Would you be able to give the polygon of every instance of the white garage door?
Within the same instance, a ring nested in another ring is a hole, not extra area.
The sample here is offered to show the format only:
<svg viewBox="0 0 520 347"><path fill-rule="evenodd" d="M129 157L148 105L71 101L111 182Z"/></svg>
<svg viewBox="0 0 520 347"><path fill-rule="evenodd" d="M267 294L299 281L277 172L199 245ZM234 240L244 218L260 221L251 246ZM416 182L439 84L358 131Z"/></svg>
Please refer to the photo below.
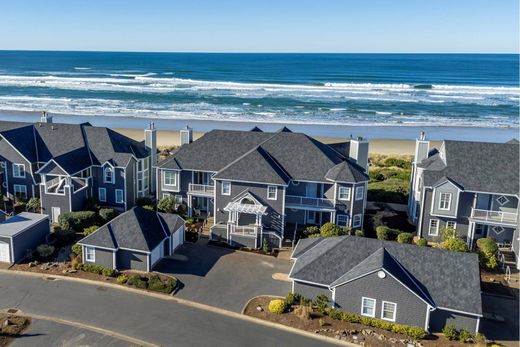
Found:
<svg viewBox="0 0 520 347"><path fill-rule="evenodd" d="M2 242L0 240L0 262L10 262L10 248L8 243Z"/></svg>
<svg viewBox="0 0 520 347"><path fill-rule="evenodd" d="M179 246L183 243L183 228L181 228L175 232L172 236L172 251L173 251Z"/></svg>

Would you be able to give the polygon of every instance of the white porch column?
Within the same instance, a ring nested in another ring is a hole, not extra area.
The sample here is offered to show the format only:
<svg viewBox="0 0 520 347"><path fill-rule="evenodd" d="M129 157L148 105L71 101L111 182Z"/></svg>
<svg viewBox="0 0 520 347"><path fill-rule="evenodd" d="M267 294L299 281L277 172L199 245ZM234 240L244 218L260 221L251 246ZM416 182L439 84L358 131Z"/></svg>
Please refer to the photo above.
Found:
<svg viewBox="0 0 520 347"><path fill-rule="evenodd" d="M471 222L470 220L468 228L468 238L467 243L469 248L471 249L473 245L474 240L475 226L475 222Z"/></svg>
<svg viewBox="0 0 520 347"><path fill-rule="evenodd" d="M187 196L188 204L188 217L192 217L192 196L190 195Z"/></svg>

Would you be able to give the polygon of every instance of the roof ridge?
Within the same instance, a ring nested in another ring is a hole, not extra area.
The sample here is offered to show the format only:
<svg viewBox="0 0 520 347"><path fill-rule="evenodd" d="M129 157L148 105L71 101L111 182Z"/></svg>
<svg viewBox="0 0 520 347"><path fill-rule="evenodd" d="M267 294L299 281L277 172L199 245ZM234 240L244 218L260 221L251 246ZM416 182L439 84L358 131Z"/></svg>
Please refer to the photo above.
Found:
<svg viewBox="0 0 520 347"><path fill-rule="evenodd" d="M312 264L320 258L320 256L327 252L329 252L340 245L345 240L347 240L349 236L345 236L345 238L341 239L330 247L326 249L325 249L321 252L308 263L304 265L304 267L294 274L290 274L293 278L295 274L296 274L301 271L307 266L308 266ZM327 241L332 242L331 240L338 240L338 238L334 237L330 238L324 238L309 249L300 255L300 259L303 254L308 254L308 252L317 246ZM330 285L330 282L325 285Z"/></svg>

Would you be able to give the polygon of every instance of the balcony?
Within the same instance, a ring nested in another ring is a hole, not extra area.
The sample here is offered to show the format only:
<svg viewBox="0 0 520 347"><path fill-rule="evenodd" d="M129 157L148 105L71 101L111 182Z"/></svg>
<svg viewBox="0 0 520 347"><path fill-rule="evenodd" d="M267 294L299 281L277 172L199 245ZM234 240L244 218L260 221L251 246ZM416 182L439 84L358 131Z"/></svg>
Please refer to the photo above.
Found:
<svg viewBox="0 0 520 347"><path fill-rule="evenodd" d="M329 199L300 196L287 195L285 199L286 207L288 208L299 209L322 210L334 210L335 208L334 201Z"/></svg>
<svg viewBox="0 0 520 347"><path fill-rule="evenodd" d="M214 187L213 185L195 184L190 183L188 189L188 194L192 195L201 196L213 197L214 193Z"/></svg>
<svg viewBox="0 0 520 347"><path fill-rule="evenodd" d="M474 220L478 222L484 222L492 224L503 224L515 226L517 222L518 215L516 213L497 211L485 210L472 208L471 217Z"/></svg>

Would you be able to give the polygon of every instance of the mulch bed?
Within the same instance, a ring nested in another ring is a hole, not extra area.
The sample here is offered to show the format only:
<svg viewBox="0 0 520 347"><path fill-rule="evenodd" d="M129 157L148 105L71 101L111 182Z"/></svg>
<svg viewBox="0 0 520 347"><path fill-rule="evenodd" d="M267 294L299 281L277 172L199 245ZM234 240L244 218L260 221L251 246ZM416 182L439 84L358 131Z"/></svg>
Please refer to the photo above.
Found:
<svg viewBox="0 0 520 347"><path fill-rule="evenodd" d="M270 300L279 298L269 297L257 297L250 301L244 311L244 314L253 317L318 334L324 336L345 340L352 343L359 343L363 342L365 346L383 347L392 346L406 346L405 340L410 340L406 336L356 323L351 323L333 319L318 312L313 312L309 320L302 319L292 312L281 314L271 314L267 309ZM423 346L439 346L443 347L468 345L455 341L449 341L441 335L434 334L419 342ZM383 335L390 340L383 341L378 337ZM257 310L258 305L262 307L262 311ZM365 330L366 334L361 333ZM320 326L320 319L322 324Z"/></svg>
<svg viewBox="0 0 520 347"><path fill-rule="evenodd" d="M28 328L31 322L30 318L16 315L0 313L0 346L6 346L10 344Z"/></svg>

